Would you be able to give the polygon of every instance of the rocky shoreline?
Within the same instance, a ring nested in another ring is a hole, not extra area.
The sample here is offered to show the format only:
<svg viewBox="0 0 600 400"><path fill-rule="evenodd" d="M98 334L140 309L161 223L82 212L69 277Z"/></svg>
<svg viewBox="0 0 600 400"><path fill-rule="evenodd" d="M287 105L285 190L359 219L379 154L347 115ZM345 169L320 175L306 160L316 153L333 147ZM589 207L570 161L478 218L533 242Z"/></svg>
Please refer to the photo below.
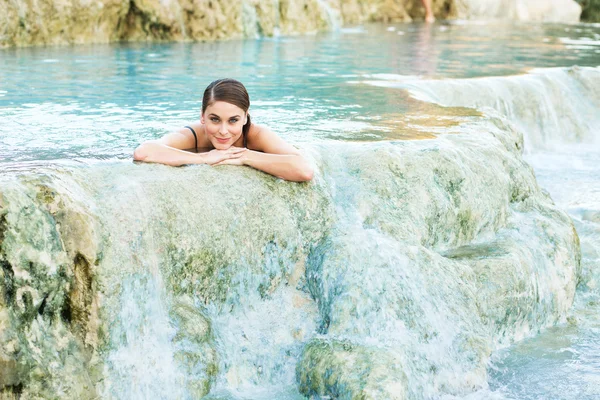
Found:
<svg viewBox="0 0 600 400"><path fill-rule="evenodd" d="M11 1L3 0L0 4L0 48L46 45L63 45L128 41L195 41L249 38L264 36L303 34L331 30L344 25L371 22L405 22L423 19L424 11L420 0L403 0L399 1L383 0L278 0L274 1L244 0L233 5L225 0L99 0L94 2L86 0L23 0ZM464 0L432 0L432 8L437 19L506 19L526 21L578 22L581 14L581 6L573 0L552 0L542 4L534 0L488 0L484 1Z"/></svg>

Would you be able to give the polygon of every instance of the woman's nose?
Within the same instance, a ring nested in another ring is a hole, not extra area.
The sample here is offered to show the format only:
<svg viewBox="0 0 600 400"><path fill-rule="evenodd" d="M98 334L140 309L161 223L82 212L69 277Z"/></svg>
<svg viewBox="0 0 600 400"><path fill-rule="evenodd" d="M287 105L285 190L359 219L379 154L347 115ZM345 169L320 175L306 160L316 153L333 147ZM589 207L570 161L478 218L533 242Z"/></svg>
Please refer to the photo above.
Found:
<svg viewBox="0 0 600 400"><path fill-rule="evenodd" d="M224 135L228 133L227 126L226 128L225 124L221 124L219 128L219 133Z"/></svg>

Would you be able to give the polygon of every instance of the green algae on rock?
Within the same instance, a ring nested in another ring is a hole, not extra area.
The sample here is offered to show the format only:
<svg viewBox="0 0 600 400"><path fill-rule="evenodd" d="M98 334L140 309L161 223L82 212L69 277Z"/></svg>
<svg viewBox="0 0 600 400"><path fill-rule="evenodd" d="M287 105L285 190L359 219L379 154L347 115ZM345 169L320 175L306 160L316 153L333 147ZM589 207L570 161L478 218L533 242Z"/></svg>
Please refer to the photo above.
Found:
<svg viewBox="0 0 600 400"><path fill-rule="evenodd" d="M2 221L0 240L0 257L2 281L0 305L2 320L2 366L11 373L3 375L2 391L8 393L17 388L19 393L49 398L68 397L92 398L96 395L94 383L98 378L98 359L93 356L98 342L98 336L93 267L98 261L95 217L64 189L70 184L43 175L36 188L28 179L3 181L0 202Z"/></svg>
<svg viewBox="0 0 600 400"><path fill-rule="evenodd" d="M406 399L406 382L407 378L402 369L402 358L396 357L393 351L382 347L358 345L349 342L319 339L315 339L307 344L298 365L297 373L300 390L308 396L319 395L326 395L338 398L357 399Z"/></svg>

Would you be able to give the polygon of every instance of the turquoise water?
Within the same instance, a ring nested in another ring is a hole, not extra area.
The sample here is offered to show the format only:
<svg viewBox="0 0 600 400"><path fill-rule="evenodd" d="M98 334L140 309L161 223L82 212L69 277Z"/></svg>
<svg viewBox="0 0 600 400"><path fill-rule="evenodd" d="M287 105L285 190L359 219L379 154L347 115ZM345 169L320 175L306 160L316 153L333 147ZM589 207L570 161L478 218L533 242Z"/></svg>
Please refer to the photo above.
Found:
<svg viewBox="0 0 600 400"><path fill-rule="evenodd" d="M440 111L410 100L406 93L348 83L378 74L424 77L428 79L463 78L519 74L534 68L578 65L595 66L600 65L600 27L593 25L485 25L474 23L453 23L430 26L414 24L394 25L370 25L317 35L214 43L98 45L51 48L8 49L0 52L0 162L17 162L62 159L97 159L128 158L136 144L143 140L157 137L167 130L198 118L202 90L214 79L227 75L242 80L251 94L253 116L257 122L265 123L290 140L301 142L316 138L371 139L384 137L385 126L377 122L389 116L397 120L405 113L434 114Z"/></svg>
<svg viewBox="0 0 600 400"><path fill-rule="evenodd" d="M540 399L590 400L600 398L600 293L598 286L600 275L600 149L597 145L592 147L581 146L566 146L559 150L535 152L526 157L535 169L538 180L543 187L548 189L559 206L568 211L575 224L581 240L583 273L574 305L567 323L547 330L535 337L527 339L494 355L490 372L490 383L492 388L510 398L531 400Z"/></svg>
<svg viewBox="0 0 600 400"><path fill-rule="evenodd" d="M568 25L484 24L458 22L447 24L366 25L318 35L215 43L98 45L57 48L11 49L0 53L0 173L30 169L46 163L89 163L130 159L134 147L143 140L157 137L198 117L203 88L212 80L226 75L244 81L251 95L253 120L268 125L295 144L307 148L328 141L372 141L431 138L466 121L476 121L488 107L510 118L525 135L527 161L533 166L539 182L574 221L582 243L583 269L576 300L567 322L539 333L531 331L523 341L495 351L488 369L488 386L466 398L563 399L595 399L600 397L600 322L598 315L600 270L600 147L597 140L600 99L596 97L584 103L570 102L575 112L558 101L572 92L588 100L591 92L600 93L597 69L563 69L571 66L592 67L600 66L600 25ZM223 398L275 398L297 397L294 387L234 394L224 389ZM589 121L589 125L578 123L576 135L561 123L570 119ZM544 104L548 110L543 118L533 112ZM578 74L592 74L592 79L568 78Z"/></svg>

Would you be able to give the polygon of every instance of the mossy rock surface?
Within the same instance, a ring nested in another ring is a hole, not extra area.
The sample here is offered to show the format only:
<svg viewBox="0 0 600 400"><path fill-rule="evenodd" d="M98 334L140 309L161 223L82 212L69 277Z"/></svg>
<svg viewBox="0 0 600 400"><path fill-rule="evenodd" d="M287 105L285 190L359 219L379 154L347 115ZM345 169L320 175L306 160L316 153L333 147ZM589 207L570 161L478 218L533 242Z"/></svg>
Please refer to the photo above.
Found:
<svg viewBox="0 0 600 400"><path fill-rule="evenodd" d="M600 22L600 0L577 0L582 7L581 20L587 22Z"/></svg>
<svg viewBox="0 0 600 400"><path fill-rule="evenodd" d="M338 399L365 400L386 399L395 400L406 399L407 378L402 369L402 360L389 349L359 345L346 341L322 339L315 339L306 346L297 367L297 375L300 391L307 396L327 396Z"/></svg>

